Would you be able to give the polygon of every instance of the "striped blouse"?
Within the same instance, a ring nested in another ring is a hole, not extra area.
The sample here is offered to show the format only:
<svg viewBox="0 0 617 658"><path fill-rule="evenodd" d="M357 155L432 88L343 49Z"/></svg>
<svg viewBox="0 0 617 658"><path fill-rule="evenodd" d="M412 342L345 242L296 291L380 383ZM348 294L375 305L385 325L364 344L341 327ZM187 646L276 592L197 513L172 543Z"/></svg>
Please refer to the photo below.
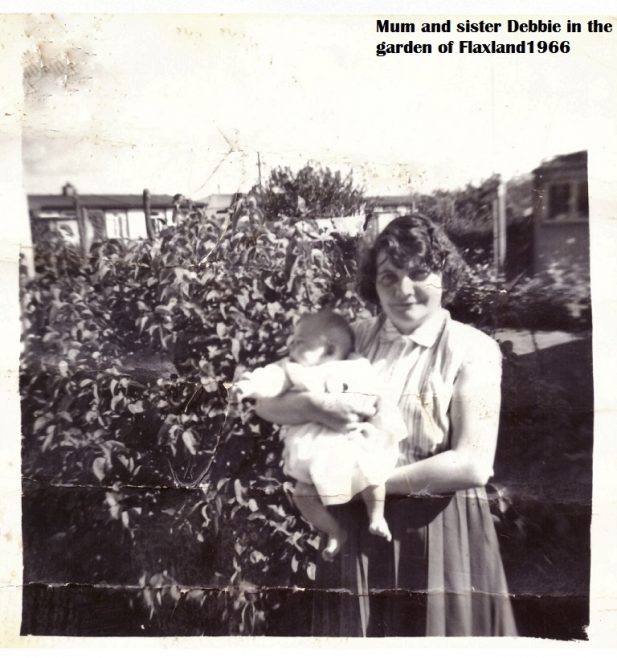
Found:
<svg viewBox="0 0 617 658"><path fill-rule="evenodd" d="M479 413L483 410L483 391L493 392L501 384L501 353L496 342L484 333L470 326L451 319L449 312L442 308L409 335L401 335L391 322L383 316L358 321L354 326L356 337L356 351L368 358L386 383L386 394L397 400L409 432L408 439L400 444L399 466L416 461L450 448L450 428L449 409L455 390L455 385L461 370L472 371ZM494 395L487 395L487 399L494 399Z"/></svg>

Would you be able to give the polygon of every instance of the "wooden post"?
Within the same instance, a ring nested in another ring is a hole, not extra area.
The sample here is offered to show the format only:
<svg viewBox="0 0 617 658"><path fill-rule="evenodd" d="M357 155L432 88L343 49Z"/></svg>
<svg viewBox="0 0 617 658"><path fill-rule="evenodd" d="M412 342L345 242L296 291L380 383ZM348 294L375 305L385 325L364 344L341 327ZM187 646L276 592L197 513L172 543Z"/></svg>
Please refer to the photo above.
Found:
<svg viewBox="0 0 617 658"><path fill-rule="evenodd" d="M497 194L493 204L493 243L494 265L497 276L501 278L504 274L507 244L506 239L506 183L501 180L496 190Z"/></svg>
<svg viewBox="0 0 617 658"><path fill-rule="evenodd" d="M84 210L77 192L75 189L74 194L74 205L78 227L81 252L84 258L88 256L88 250L86 230L84 214Z"/></svg>
<svg viewBox="0 0 617 658"><path fill-rule="evenodd" d="M151 200L150 193L148 189L144 189L142 198L143 200L143 207L145 218L146 230L148 239L152 240L156 237L154 228L151 216Z"/></svg>
<svg viewBox="0 0 617 658"><path fill-rule="evenodd" d="M178 193L173 196L173 212L171 221L173 226L177 226L179 217L181 216L181 207L183 200L183 196Z"/></svg>
<svg viewBox="0 0 617 658"><path fill-rule="evenodd" d="M257 152L258 175L259 187L260 191L262 188L262 182L261 165L260 152Z"/></svg>

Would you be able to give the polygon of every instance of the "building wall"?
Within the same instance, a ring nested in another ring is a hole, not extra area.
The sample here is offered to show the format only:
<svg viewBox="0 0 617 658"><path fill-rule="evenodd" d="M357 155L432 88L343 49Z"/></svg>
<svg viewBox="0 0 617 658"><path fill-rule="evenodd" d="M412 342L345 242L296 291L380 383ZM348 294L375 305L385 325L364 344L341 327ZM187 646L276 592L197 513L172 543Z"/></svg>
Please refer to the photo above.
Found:
<svg viewBox="0 0 617 658"><path fill-rule="evenodd" d="M146 226L144 212L142 209L131 209L127 211L129 239L134 239L147 238Z"/></svg>
<svg viewBox="0 0 617 658"><path fill-rule="evenodd" d="M534 171L534 271L539 272L547 269L556 264L560 264L567 267L575 264L589 271L589 223L586 152L557 157Z"/></svg>
<svg viewBox="0 0 617 658"><path fill-rule="evenodd" d="M147 239L147 233L144 212L140 209L118 209L108 210L84 208L86 246L87 250L94 241L102 239ZM79 244L79 235L78 226L74 211L43 211L32 217L32 233L35 242L40 239L46 229L53 227L63 230L64 238L75 244ZM173 218L173 209L154 209L152 214L154 220L158 217L165 217L167 221L167 226L171 226ZM99 226L97 230L94 224L95 220Z"/></svg>
<svg viewBox="0 0 617 658"><path fill-rule="evenodd" d="M127 214L125 210L117 211L105 211L106 234L108 239L120 239L128 237L128 225Z"/></svg>
<svg viewBox="0 0 617 658"><path fill-rule="evenodd" d="M536 230L534 262L534 271L538 272L547 269L553 265L558 263L566 266L577 265L587 270L589 266L589 231L587 222L551 223L546 223L539 225Z"/></svg>

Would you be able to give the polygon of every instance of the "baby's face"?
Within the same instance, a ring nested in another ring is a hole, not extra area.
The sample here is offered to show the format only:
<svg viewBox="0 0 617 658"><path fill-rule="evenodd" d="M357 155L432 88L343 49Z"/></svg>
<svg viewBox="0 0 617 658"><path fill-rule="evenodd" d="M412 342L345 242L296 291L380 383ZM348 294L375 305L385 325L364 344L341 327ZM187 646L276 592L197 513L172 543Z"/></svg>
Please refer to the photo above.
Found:
<svg viewBox="0 0 617 658"><path fill-rule="evenodd" d="M317 365L332 359L332 349L324 335L319 333L316 327L307 322L302 322L297 325L293 335L289 343L289 353L291 360L302 365L309 366Z"/></svg>

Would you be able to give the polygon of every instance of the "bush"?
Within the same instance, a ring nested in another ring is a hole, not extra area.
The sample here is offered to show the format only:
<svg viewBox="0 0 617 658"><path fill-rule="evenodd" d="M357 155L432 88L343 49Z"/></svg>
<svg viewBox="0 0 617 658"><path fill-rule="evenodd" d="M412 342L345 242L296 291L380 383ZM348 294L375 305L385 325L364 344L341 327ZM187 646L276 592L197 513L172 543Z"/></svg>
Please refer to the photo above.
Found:
<svg viewBox="0 0 617 658"><path fill-rule="evenodd" d="M582 267L571 266L567 269L557 265L533 276L521 276L508 283L495 277L489 264L478 264L469 268L467 278L450 307L454 318L491 330L502 328L537 330L584 331L591 329L591 305L589 275Z"/></svg>
<svg viewBox="0 0 617 658"><path fill-rule="evenodd" d="M363 190L355 185L352 172L343 177L339 171L332 172L329 168L315 167L309 163L295 173L287 167L279 167L272 170L264 185L254 187L250 195L258 200L258 205L266 218L300 218L309 219L348 216L360 212L363 204Z"/></svg>
<svg viewBox="0 0 617 658"><path fill-rule="evenodd" d="M468 265L468 275L451 307L452 314L458 319L490 329L505 327L545 330L588 330L591 325L591 311L589 270L575 264L555 264L546 271L529 275L533 253L533 199L532 178L527 176L511 179L507 185L507 261L505 266L508 283L497 278L493 271L493 206L500 178L493 175L476 186L469 184L463 189L451 191L438 190L428 195L417 195L415 199L417 210L427 215L442 226Z"/></svg>
<svg viewBox="0 0 617 658"><path fill-rule="evenodd" d="M255 368L281 356L292 324L302 312L330 303L352 320L364 311L351 289L356 240L319 240L302 225L275 219L264 222L260 211L248 203L222 227L191 209L176 228L164 230L154 242L125 243L114 240L94 245L87 262L56 233L36 247L36 277L22 286L24 347L21 364L23 439L25 582L82 584L86 590L124 591L136 622L121 627L129 634L251 634L272 632L272 614L289 588L309 586L314 574L318 539L295 512L282 469L279 437L246 406L233 407L226 394L238 367ZM454 316L488 328L548 322L556 328L588 326L585 278L553 271L547 280L521 280L506 293L484 265L475 265L452 309ZM539 406L515 422L504 446L517 463L545 460L548 449L555 450L555 433L570 433L569 409L552 383L543 386L531 376L507 380L503 398L513 406L503 417L512 417L530 395ZM40 630L41 617L32 606L24 632ZM566 305L582 299L583 312L577 320ZM66 621L39 632L69 633ZM27 587L23 598L28 605L31 589ZM60 588L67 598L71 588Z"/></svg>
<svg viewBox="0 0 617 658"><path fill-rule="evenodd" d="M145 606L151 619L163 620L177 607L201 616L203 633L217 625L226 634L266 632L265 606L276 607L276 588L306 585L314 575L314 558L318 540L294 511L281 465L281 449L277 434L247 407L233 408L226 395L238 366L253 368L273 360L283 353L291 325L300 314L330 302L353 320L361 308L349 289L348 260L334 242L313 242L300 228L273 221L264 226L248 217L234 217L235 232L209 221L198 211L190 211L177 228L165 230L155 242L124 243L114 240L94 245L86 263L56 234L37 247L37 276L23 288L24 344L21 366L23 430L23 470L26 498L52 510L59 497L78 510L53 531L72 560L45 558L36 542L39 524L25 532L26 579L47 582L75 582L76 578L129 587L135 605ZM118 551L131 554L129 562L118 559ZM100 551L92 543L93 536L102 538Z"/></svg>

